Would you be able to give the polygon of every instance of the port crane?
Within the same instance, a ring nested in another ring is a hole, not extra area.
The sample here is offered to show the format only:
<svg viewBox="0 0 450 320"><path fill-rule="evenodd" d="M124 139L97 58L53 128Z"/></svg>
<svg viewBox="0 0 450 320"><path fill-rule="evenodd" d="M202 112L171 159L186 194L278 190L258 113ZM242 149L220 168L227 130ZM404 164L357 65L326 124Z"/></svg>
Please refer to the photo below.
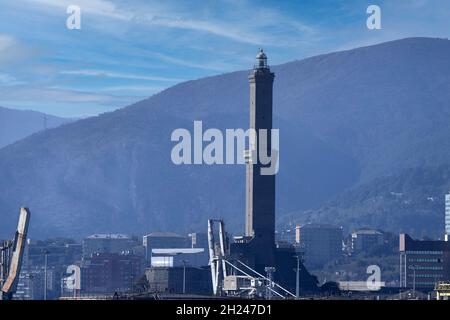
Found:
<svg viewBox="0 0 450 320"><path fill-rule="evenodd" d="M17 288L22 262L24 249L27 235L30 216L30 212L28 208L22 207L20 210L17 230L12 240L6 241L0 244L0 300L11 300Z"/></svg>
<svg viewBox="0 0 450 320"><path fill-rule="evenodd" d="M227 248L228 240L226 235L224 221L215 219L208 219L208 241L210 264L213 292L214 296L221 296L223 295L231 297L269 299L273 297L279 299L292 299L297 297L295 295L272 280L272 274L276 269L272 267L265 268L268 275L267 277L258 272L243 262L237 259L233 259L230 255ZM215 222L219 225L218 232L219 241L217 242L214 235L214 226Z"/></svg>

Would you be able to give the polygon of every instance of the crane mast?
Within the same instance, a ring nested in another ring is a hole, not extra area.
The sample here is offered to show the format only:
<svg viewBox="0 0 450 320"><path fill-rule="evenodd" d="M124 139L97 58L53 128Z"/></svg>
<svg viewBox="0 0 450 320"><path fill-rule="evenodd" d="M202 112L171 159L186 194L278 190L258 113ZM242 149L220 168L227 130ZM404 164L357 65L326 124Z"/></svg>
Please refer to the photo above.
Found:
<svg viewBox="0 0 450 320"><path fill-rule="evenodd" d="M15 233L13 240L4 242L0 248L0 300L11 300L16 291L20 273L28 229L30 217L30 212L28 208L22 207L20 210L17 230Z"/></svg>

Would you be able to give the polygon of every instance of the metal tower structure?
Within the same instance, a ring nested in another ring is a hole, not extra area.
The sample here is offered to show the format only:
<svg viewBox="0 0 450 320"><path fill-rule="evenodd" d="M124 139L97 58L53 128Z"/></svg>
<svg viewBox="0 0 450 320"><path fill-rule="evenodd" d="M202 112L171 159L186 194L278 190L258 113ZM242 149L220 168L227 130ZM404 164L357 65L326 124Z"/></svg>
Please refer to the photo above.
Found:
<svg viewBox="0 0 450 320"><path fill-rule="evenodd" d="M11 300L17 288L24 250L30 217L30 211L26 208L22 207L20 211L17 231L14 236L13 240L4 242L0 247L0 300Z"/></svg>
<svg viewBox="0 0 450 320"><path fill-rule="evenodd" d="M213 293L217 296L231 296L245 298L256 298L271 299L273 296L279 299L292 298L297 297L289 291L273 281L272 274L276 269L272 267L266 268L267 273L267 277L258 272L243 262L235 259L230 255L227 246L227 239L223 220L214 220L210 219L208 222L208 240ZM214 236L214 224L219 223L219 239L217 243Z"/></svg>

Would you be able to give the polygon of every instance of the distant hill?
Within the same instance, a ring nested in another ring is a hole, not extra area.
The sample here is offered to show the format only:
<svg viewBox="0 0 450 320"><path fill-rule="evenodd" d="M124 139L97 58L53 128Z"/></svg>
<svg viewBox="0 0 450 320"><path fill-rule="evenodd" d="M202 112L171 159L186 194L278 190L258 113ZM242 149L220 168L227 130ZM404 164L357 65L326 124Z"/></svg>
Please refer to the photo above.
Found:
<svg viewBox="0 0 450 320"><path fill-rule="evenodd" d="M420 167L403 170L399 173L391 176L378 178L337 195L334 199L321 206L320 208L287 214L280 219L282 224L316 222L326 222L344 226L346 231L367 226L378 229L409 233L421 237L432 235L443 238L444 224L444 194L449 192L448 186L450 179L450 164L433 167Z"/></svg>
<svg viewBox="0 0 450 320"><path fill-rule="evenodd" d="M55 116L47 115L43 113L32 111L25 111L0 107L0 148L24 138L34 133L45 129L45 125L49 128L54 128L70 121L69 119L60 118Z"/></svg>
<svg viewBox="0 0 450 320"><path fill-rule="evenodd" d="M289 217L298 221L317 220L351 226L374 226L396 232L402 230L438 234L443 226L443 192L450 187L443 168L450 164L450 40L423 38L410 38L367 47L324 55L272 67L276 75L274 97L275 127L280 128L281 144L280 172L277 177L277 216L281 224ZM84 235L95 232L118 232L139 233L162 230L182 232L205 230L207 217L224 217L229 231L242 232L244 217L244 166L174 166L170 160L170 133L177 128L192 128L193 120L202 120L204 127L231 128L248 127L248 89L247 70L182 83L126 108L38 133L0 150L0 220L0 236L10 231L15 221L17 208L22 204L30 205L33 216L30 230L33 237L55 235ZM404 187L412 192L404 197L422 203L405 207L397 200L381 201L379 195L387 199L390 192L397 193ZM409 172L431 172L426 180ZM437 198L436 202L422 200L429 195Z"/></svg>

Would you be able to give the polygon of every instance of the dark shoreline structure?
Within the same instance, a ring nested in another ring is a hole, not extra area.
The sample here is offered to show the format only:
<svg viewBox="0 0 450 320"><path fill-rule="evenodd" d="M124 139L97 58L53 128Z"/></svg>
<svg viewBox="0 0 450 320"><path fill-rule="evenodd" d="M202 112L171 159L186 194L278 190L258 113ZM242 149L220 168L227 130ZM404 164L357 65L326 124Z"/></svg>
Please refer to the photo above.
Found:
<svg viewBox="0 0 450 320"><path fill-rule="evenodd" d="M259 155L256 163L247 162L246 177L246 216L245 235L234 238L235 242L230 245L230 253L232 258L243 262L261 274L266 275L268 268L275 268L273 273L274 281L292 292L296 290L297 253L293 245L277 244L275 240L275 175L261 175L261 168L271 166L260 164ZM275 75L270 69L267 63L267 56L261 49L257 57L257 64L249 74L250 90L250 129L255 129L257 141L259 143L261 130L267 130L267 149L272 150L271 136L273 112L273 84ZM301 293L313 293L318 291L317 278L309 273L300 260L299 265L299 283Z"/></svg>

